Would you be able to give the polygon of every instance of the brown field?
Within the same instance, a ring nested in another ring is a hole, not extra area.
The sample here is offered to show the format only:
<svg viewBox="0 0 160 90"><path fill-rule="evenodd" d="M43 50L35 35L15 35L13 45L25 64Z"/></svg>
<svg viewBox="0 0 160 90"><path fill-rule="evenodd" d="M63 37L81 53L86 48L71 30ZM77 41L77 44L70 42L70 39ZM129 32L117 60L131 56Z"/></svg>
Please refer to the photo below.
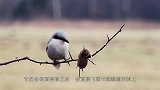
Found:
<svg viewBox="0 0 160 90"><path fill-rule="evenodd" d="M0 63L4 62L9 61L17 57L21 57L28 56L33 59L40 61L50 61L46 54L45 50L46 44L51 35L56 31L60 29L64 30L68 35L71 44L70 48L73 58L76 58L83 46L88 49L93 53L101 47L105 43L107 39L106 35L107 33L110 37L125 23L126 25L121 33L120 32L113 41L111 41L107 47L91 59L96 65L89 63L88 65L81 74L82 77L133 77L136 79L133 81L103 81L98 82L92 81L88 82L82 81L78 82L75 80L78 76L78 68L76 68L76 62L71 62L71 67L68 66L68 64L62 64L60 70L56 70L53 66L49 65L41 65L26 61L18 62L10 64L6 66L0 66L0 89L3 90L51 90L49 89L56 90L67 90L72 89L80 90L84 89L99 90L154 90L160 90L160 60L160 25L156 23L129 22L109 22L83 21L74 21L70 22L66 21L59 21L55 22L47 21L39 22L26 22L2 23L0 25ZM69 77L69 82L52 81L25 82L25 77Z"/></svg>

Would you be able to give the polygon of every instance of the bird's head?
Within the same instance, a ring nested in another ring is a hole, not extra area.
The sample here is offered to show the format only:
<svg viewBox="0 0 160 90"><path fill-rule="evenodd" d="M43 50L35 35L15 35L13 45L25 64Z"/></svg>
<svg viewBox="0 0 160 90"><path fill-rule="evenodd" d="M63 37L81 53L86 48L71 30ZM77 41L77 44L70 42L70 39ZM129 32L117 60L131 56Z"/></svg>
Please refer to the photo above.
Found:
<svg viewBox="0 0 160 90"><path fill-rule="evenodd" d="M68 43L70 42L68 41L65 33L61 31L57 32L55 32L52 36L51 38L54 39L58 39Z"/></svg>
<svg viewBox="0 0 160 90"><path fill-rule="evenodd" d="M90 50L88 50L84 48L83 49L80 53L80 57L83 57L87 59L91 57L91 55L89 51Z"/></svg>

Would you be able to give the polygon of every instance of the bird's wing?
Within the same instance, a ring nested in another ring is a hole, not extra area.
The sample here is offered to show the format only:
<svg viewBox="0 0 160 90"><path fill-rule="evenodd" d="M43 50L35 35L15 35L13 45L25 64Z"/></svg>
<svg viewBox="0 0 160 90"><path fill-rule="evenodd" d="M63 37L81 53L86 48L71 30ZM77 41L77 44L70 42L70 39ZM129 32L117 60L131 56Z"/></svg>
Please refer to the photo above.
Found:
<svg viewBox="0 0 160 90"><path fill-rule="evenodd" d="M50 38L47 44L49 44L52 39L53 38Z"/></svg>
<svg viewBox="0 0 160 90"><path fill-rule="evenodd" d="M48 49L48 45L46 48L46 52Z"/></svg>
<svg viewBox="0 0 160 90"><path fill-rule="evenodd" d="M46 43L49 44L52 39L50 38L48 42ZM46 48L46 52L48 49L48 45Z"/></svg>

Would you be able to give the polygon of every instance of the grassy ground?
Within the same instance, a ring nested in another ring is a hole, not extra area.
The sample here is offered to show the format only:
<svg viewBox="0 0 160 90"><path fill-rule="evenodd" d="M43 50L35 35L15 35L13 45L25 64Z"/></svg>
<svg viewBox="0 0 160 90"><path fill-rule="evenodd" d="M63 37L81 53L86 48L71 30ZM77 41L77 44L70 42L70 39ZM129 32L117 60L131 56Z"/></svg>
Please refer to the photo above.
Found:
<svg viewBox="0 0 160 90"><path fill-rule="evenodd" d="M78 76L78 70L76 67L76 62L72 62L70 67L66 64L61 65L60 70L57 70L50 65L40 65L30 62L24 61L17 63L10 64L6 66L0 66L0 88L4 90L32 90L47 89L45 90L53 89L64 89L66 90L71 88L80 90L85 89L100 90L98 89L104 90L108 89L115 90L160 90L159 82L160 84L160 72L159 74L160 62L159 60L160 56L160 31L157 30L160 28L155 28L151 25L149 28L143 27L145 28L139 27L134 28L129 24L125 26L124 31L119 34L113 41L111 41L107 47L94 57L92 59L96 65L89 63L88 65L81 74L84 77L120 77L134 77L136 81L122 82L115 81L105 82L97 82L93 81L87 82L77 82L75 80ZM32 24L28 23L22 24L17 23L9 25L2 24L0 27L0 62L5 62L11 60L16 58L14 57L21 57L28 56L35 60L44 61L50 61L47 56L45 50L46 44L51 35L59 28L64 29L68 35L71 44L70 46L70 50L74 58L76 58L83 46L88 49L93 53L101 47L105 42L107 40L106 35L112 36L119 28L122 25L118 23L110 25L111 24L105 23L108 25L95 24L95 22L91 24L87 22L86 24L80 23L63 24L57 23L53 23L53 25L44 24ZM51 82L47 81L43 82L25 82L25 77L69 77L69 82Z"/></svg>

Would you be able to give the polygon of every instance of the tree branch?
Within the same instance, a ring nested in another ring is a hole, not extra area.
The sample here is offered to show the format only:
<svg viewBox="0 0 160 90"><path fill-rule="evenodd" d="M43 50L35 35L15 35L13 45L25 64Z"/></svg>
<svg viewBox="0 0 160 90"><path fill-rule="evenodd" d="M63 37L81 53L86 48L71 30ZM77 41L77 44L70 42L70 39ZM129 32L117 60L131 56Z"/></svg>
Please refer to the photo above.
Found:
<svg viewBox="0 0 160 90"><path fill-rule="evenodd" d="M122 25L120 29L118 29L120 30L116 32L118 33L115 33L110 39L108 35L107 34L107 39L108 39L106 43L104 44L106 45L104 45L97 51L93 54L92 53L92 58L94 56L106 47L111 40L119 33L123 30L122 29L125 25L126 24Z"/></svg>
<svg viewBox="0 0 160 90"><path fill-rule="evenodd" d="M70 58L68 58L72 60L63 61L54 63L55 62L47 62L49 61L42 62L34 60L26 56L26 57L21 58L17 58L13 60L7 62L1 63L0 62L0 66L6 65L17 62L24 61L28 61L38 64L43 65L41 64L46 64L55 65L63 63L68 63L73 61L77 61L79 59L73 59L70 52L69 51ZM120 30L116 32L118 33L115 33L110 39L108 35L107 34L107 39L108 39L106 43L104 44L106 45L104 45L97 51L93 54L92 53L92 58L94 56L106 47L111 40L119 33L121 32L123 27L124 27L125 23L124 25L122 25L120 29L118 29ZM94 64L92 61L91 62ZM89 58L91 58L90 56Z"/></svg>
<svg viewBox="0 0 160 90"><path fill-rule="evenodd" d="M9 61L4 63L0 63L0 66L6 65L16 62L24 61L28 61L42 65L42 64L46 64L55 65L62 63L66 63L74 61L78 61L76 60L71 59L73 60L71 60L58 62L57 63L51 62L46 62L48 61L43 62L37 61L30 58L26 56L27 57L19 58L20 59L17 58L14 60Z"/></svg>

